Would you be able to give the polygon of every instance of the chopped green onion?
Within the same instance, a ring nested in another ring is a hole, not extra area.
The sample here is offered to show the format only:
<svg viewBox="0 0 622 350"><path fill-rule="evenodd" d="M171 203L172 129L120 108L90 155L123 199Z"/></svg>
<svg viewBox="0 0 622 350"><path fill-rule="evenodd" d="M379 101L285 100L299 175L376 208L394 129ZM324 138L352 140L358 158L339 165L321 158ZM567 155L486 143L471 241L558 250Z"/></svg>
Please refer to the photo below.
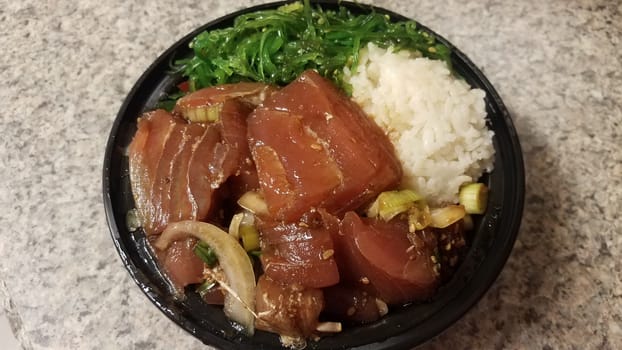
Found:
<svg viewBox="0 0 622 350"><path fill-rule="evenodd" d="M259 234L256 228L252 225L240 225L239 230L239 234L242 241L242 245L247 252L256 250L260 249Z"/></svg>
<svg viewBox="0 0 622 350"><path fill-rule="evenodd" d="M412 190L403 190L399 191L387 191L381 193L367 211L367 215L370 217L379 217L385 221L389 221L397 215L407 211L414 206L414 203L422 199L422 197Z"/></svg>
<svg viewBox="0 0 622 350"><path fill-rule="evenodd" d="M218 285L216 281L211 279L208 279L198 287L197 288L197 292L202 298L211 290Z"/></svg>
<svg viewBox="0 0 622 350"><path fill-rule="evenodd" d="M219 103L213 105L200 107L190 108L187 109L182 112L182 116L189 121L198 123L215 122L219 120L222 109L223 103Z"/></svg>
<svg viewBox="0 0 622 350"><path fill-rule="evenodd" d="M259 257L263 254L262 253L260 250L252 250L254 251L249 251L248 254L252 256Z"/></svg>
<svg viewBox="0 0 622 350"><path fill-rule="evenodd" d="M225 315L242 326L247 335L254 334L256 282L251 259L235 238L219 228L209 223L187 220L169 224L165 230L155 242L154 247L164 251L172 242L192 236L209 245L216 253L227 282L218 281L220 286L228 292L225 296L223 311Z"/></svg>
<svg viewBox="0 0 622 350"><path fill-rule="evenodd" d="M486 210L488 195L488 189L485 184L479 183L472 183L463 186L460 188L459 197L459 203L465 207L466 213L471 214L483 214Z"/></svg>
<svg viewBox="0 0 622 350"><path fill-rule="evenodd" d="M430 210L427 204L423 203L416 203L419 205L415 205L408 210L408 216L409 232L413 233L418 230L422 230L431 224L431 219Z"/></svg>
<svg viewBox="0 0 622 350"><path fill-rule="evenodd" d="M200 241L195 247L193 251L197 256L207 264L210 268L215 266L218 262L218 257L214 251L207 243Z"/></svg>

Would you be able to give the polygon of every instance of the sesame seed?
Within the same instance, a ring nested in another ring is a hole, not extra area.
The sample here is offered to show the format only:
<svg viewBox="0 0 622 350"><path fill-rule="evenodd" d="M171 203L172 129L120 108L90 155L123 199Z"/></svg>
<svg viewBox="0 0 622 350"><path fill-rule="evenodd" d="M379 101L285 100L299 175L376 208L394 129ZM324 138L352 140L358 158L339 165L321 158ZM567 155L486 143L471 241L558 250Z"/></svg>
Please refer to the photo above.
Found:
<svg viewBox="0 0 622 350"><path fill-rule="evenodd" d="M333 256L334 255L334 251L333 249L329 249L327 250L322 252L322 259L326 260Z"/></svg>
<svg viewBox="0 0 622 350"><path fill-rule="evenodd" d="M388 312L388 305L382 300L377 298L375 299L377 308L381 317L387 314Z"/></svg>

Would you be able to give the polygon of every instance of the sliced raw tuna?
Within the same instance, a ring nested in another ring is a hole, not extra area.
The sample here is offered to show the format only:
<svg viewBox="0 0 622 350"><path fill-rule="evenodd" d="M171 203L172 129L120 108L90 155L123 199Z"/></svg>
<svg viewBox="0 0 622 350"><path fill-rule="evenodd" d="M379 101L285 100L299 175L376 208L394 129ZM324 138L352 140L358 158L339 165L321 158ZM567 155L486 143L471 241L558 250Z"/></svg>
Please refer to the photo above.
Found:
<svg viewBox="0 0 622 350"><path fill-rule="evenodd" d="M191 115L196 113L192 111L214 106L220 108L225 101L236 100L253 108L263 102L266 97L277 89L272 86L260 83L251 83L243 82L234 84L227 84L201 89L191 93L179 99L173 111L187 119Z"/></svg>
<svg viewBox="0 0 622 350"><path fill-rule="evenodd" d="M250 119L248 124L251 148L258 172L259 182L271 214L273 218L288 221L295 221L304 213L314 207L322 205L342 183L342 173L338 165L331 157L328 150L322 145L323 141L310 129L304 125L302 117L281 111L258 108Z"/></svg>
<svg viewBox="0 0 622 350"><path fill-rule="evenodd" d="M193 212L193 203L189 195L189 170L189 166L194 150L198 145L205 131L205 127L197 124L189 124L185 129L183 137L183 147L173 164L173 171L171 175L170 202L169 208L170 212L170 221L173 222L184 220Z"/></svg>
<svg viewBox="0 0 622 350"><path fill-rule="evenodd" d="M256 323L257 329L273 332L282 335L294 338L306 338L313 334L318 324L318 317L324 305L324 298L321 290L317 289L305 288L296 284L283 285L276 282L262 274L257 283L256 292L256 312L258 316Z"/></svg>
<svg viewBox="0 0 622 350"><path fill-rule="evenodd" d="M257 188L258 184L254 182L251 172L254 167L246 141L246 128L245 121L250 109L237 100L224 101L218 122L201 124L187 122L163 110L159 110L145 114L138 120L138 131L129 147L130 173L133 195L145 232L149 235L157 234L164 230L168 223L183 220L207 220L214 211L215 199L226 181L233 176L245 173L244 186Z"/></svg>
<svg viewBox="0 0 622 350"><path fill-rule="evenodd" d="M220 114L223 138L224 142L230 146L232 151L236 153L236 160L237 165L232 176L229 180L229 186L232 190L232 196L237 199L245 192L258 189L259 185L257 171L248 146L247 131L247 117L253 111L247 105L238 101L232 100L224 103Z"/></svg>
<svg viewBox="0 0 622 350"><path fill-rule="evenodd" d="M401 167L391 143L378 126L354 103L334 87L331 83L310 70L303 73L298 79L282 89L270 95L251 115L248 122L249 144L257 167L260 185L271 215L276 220L293 221L312 208L324 207L334 214L342 214L346 211L354 209L371 200L382 191L396 186L401 178Z"/></svg>
<svg viewBox="0 0 622 350"><path fill-rule="evenodd" d="M158 163L151 193L151 201L154 209L151 214L151 222L153 226L153 230L158 232L163 230L169 222L170 214L170 200L172 196L171 190L174 165L179 156L187 146L184 141L184 135L186 130L187 124L178 123L174 126L167 139Z"/></svg>
<svg viewBox="0 0 622 350"><path fill-rule="evenodd" d="M203 261L194 254L193 250L197 240L192 237L187 239L173 242L164 252L157 251L158 261L178 292L182 293L186 285L201 283L205 280L203 272L205 266Z"/></svg>
<svg viewBox="0 0 622 350"><path fill-rule="evenodd" d="M395 219L388 222L374 219L362 218L353 212L348 212L341 223L339 234L333 236L336 249L336 259L339 265L340 274L343 280L351 284L369 291L388 304L398 304L427 299L433 294L440 281L436 255L437 241L433 231L416 231L413 245L409 239L408 225L406 220Z"/></svg>
<svg viewBox="0 0 622 350"><path fill-rule="evenodd" d="M161 223L157 216L159 201L153 198L154 186L157 180L159 164L164 152L166 143L176 126L183 122L179 119L174 117L169 113L163 110L158 110L146 113L137 121L137 131L129 147L129 166L132 191L138 211L142 221L143 227L148 234L156 233L162 230Z"/></svg>
<svg viewBox="0 0 622 350"><path fill-rule="evenodd" d="M280 283L291 284L299 284L306 287L315 288L320 288L334 285L339 282L339 272L334 257L334 248L331 235L337 234L339 229L337 220L332 221L329 216L325 218L316 213L309 213L300 222L292 223L275 223L261 224L259 228L262 248L261 261L265 275Z"/></svg>

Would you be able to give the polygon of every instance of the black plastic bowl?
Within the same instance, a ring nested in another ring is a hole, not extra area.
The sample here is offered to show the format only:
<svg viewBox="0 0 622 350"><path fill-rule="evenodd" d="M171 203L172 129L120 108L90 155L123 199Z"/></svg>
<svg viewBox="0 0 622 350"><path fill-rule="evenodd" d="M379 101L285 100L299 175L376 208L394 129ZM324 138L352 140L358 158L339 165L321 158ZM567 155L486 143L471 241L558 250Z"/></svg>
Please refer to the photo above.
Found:
<svg viewBox="0 0 622 350"><path fill-rule="evenodd" d="M494 130L495 170L483 178L490 190L487 213L476 223L475 232L466 258L450 281L442 287L430 302L393 309L387 316L372 324L347 328L339 334L323 338L318 342L309 342L308 349L401 349L415 346L435 336L457 320L480 299L497 277L506 262L515 241L522 215L524 195L524 171L520 145L510 117L501 99L483 74L463 53L437 34L422 27L441 42L451 48L453 68L472 86L485 90L489 129ZM176 43L162 54L139 79L125 100L112 127L106 150L103 172L103 191L106 214L113 241L125 266L135 281L149 298L165 315L203 342L224 349L281 349L277 335L259 331L251 338L245 337L233 328L219 307L205 305L194 292L189 292L186 301L175 301L146 245L142 231L129 232L126 223L126 212L134 207L128 175L128 160L125 151L136 130L136 119L142 112L153 109L159 99L180 81L180 77L168 75L170 61L190 55L188 44L193 37L205 30L230 26L236 16L253 11L277 7L285 3L279 2L253 7L222 17L199 28ZM357 13L367 12L371 9L390 16L394 20L407 20L402 16L380 8L361 5L343 1L342 5ZM325 8L337 8L334 1L316 1Z"/></svg>

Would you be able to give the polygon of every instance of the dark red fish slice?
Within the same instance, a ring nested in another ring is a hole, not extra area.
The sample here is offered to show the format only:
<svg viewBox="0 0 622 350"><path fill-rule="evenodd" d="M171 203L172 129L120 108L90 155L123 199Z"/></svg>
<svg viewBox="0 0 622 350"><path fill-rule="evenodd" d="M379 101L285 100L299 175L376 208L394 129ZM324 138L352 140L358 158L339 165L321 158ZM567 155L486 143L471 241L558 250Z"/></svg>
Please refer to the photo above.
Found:
<svg viewBox="0 0 622 350"><path fill-rule="evenodd" d="M249 144L257 167L261 190L266 200L271 216L277 220L293 221L312 208L325 208L336 215L358 207L372 199L383 190L395 187L401 179L401 167L390 141L377 125L363 113L361 109L314 71L306 71L298 79L279 91L272 94L251 114L248 124Z"/></svg>
<svg viewBox="0 0 622 350"><path fill-rule="evenodd" d="M166 141L165 146L162 151L162 155L159 161L151 193L151 202L154 207L151 221L154 232L161 232L165 228L169 221L170 212L169 207L171 195L171 191L173 168L176 159L185 147L184 136L187 124L178 123L174 127Z"/></svg>
<svg viewBox="0 0 622 350"><path fill-rule="evenodd" d="M440 280L439 275L432 258L437 245L436 236L431 232L417 232L418 246L413 246L408 237L408 225L406 221L395 219L389 222L372 219L363 219L353 212L347 212L341 224L339 235L333 236L337 253L336 259L339 265L342 278L354 285L358 284L361 288L367 288L388 304L396 304L425 299L432 295Z"/></svg>
<svg viewBox="0 0 622 350"><path fill-rule="evenodd" d="M257 173L248 145L247 132L247 117L253 111L247 105L237 100L229 100L224 103L220 115L220 122L222 126L222 134L224 142L231 147L231 151L235 153L234 157L237 167L229 180L230 184L229 188L233 190L232 197L238 198L247 191L259 189Z"/></svg>
<svg viewBox="0 0 622 350"><path fill-rule="evenodd" d="M275 87L261 83L244 82L233 84L225 84L213 87L206 88L198 90L183 97L178 100L175 107L175 113L182 115L189 110L197 108L201 108L223 103L230 100L236 99L251 106L255 106L259 104L268 96L277 89Z"/></svg>
<svg viewBox="0 0 622 350"><path fill-rule="evenodd" d="M280 284L263 275L257 281L256 298L256 312L258 317L255 324L258 329L296 338L305 338L314 333L318 323L318 317L324 305L324 301L322 291L318 289L305 288L299 285L293 284L286 285Z"/></svg>
<svg viewBox="0 0 622 350"><path fill-rule="evenodd" d="M343 172L343 184L326 203L325 207L331 212L340 213L355 209L373 198L382 191L397 185L401 178L401 165L395 154L393 146L387 137L371 118L367 117L358 105L343 96L330 82L312 71L304 74L299 78L299 82L290 86L290 93L295 96L317 96L317 98L300 98L298 107L305 111L305 123L326 142L333 158Z"/></svg>
<svg viewBox="0 0 622 350"><path fill-rule="evenodd" d="M321 205L342 182L341 172L337 165L331 158L329 152L323 145L322 140L303 124L303 120L300 116L276 110L270 110L259 107L251 116L248 123L250 144L257 167L260 185L270 211L276 219L287 221L297 220L302 214L313 207Z"/></svg>
<svg viewBox="0 0 622 350"><path fill-rule="evenodd" d="M160 223L156 218L156 205L152 198L153 188L156 181L158 166L168 139L175 126L182 122L176 118L173 118L171 114L163 110L156 110L156 111L145 113L142 117L138 119L137 132L132 142L129 146L129 159L130 177L132 186L132 190L138 212L143 222L143 227L148 235L158 233Z"/></svg>
<svg viewBox="0 0 622 350"><path fill-rule="evenodd" d="M227 147L221 143L221 139L219 127L215 125L209 125L205 130L200 140L196 145L193 153L189 161L188 176L188 192L193 211L188 219L197 220L202 220L208 217L212 206L213 193L225 179L233 170L233 166L229 165L227 170L223 169L223 164L227 164L226 160L228 151Z"/></svg>
<svg viewBox="0 0 622 350"><path fill-rule="evenodd" d="M336 220L311 214L312 220L308 219L295 223L260 224L262 251L261 259L264 273L274 280L288 284L293 283L312 288L321 288L333 285L339 282L339 272L334 257L334 248L331 236L337 233L339 228Z"/></svg>
<svg viewBox="0 0 622 350"><path fill-rule="evenodd" d="M205 266L202 260L196 256L193 251L197 241L192 237L187 239L173 242L164 252L158 251L157 253L159 262L176 289L181 293L187 285L200 283L204 281L203 271Z"/></svg>
<svg viewBox="0 0 622 350"><path fill-rule="evenodd" d="M201 124L189 123L163 110L146 113L139 119L137 132L129 147L130 171L132 190L145 232L149 235L159 234L169 222L189 219L194 220L206 220L213 209L213 196L229 178L240 171L243 158L250 158L246 140L245 118L249 111L244 105L234 101L224 102L221 121L215 123Z"/></svg>
<svg viewBox="0 0 622 350"><path fill-rule="evenodd" d="M198 124L188 124L183 135L183 148L173 163L173 172L171 178L170 201L169 209L170 211L170 221L174 222L192 218L193 212L193 204L190 199L189 190L189 164L194 150L198 145L205 131L204 127Z"/></svg>

